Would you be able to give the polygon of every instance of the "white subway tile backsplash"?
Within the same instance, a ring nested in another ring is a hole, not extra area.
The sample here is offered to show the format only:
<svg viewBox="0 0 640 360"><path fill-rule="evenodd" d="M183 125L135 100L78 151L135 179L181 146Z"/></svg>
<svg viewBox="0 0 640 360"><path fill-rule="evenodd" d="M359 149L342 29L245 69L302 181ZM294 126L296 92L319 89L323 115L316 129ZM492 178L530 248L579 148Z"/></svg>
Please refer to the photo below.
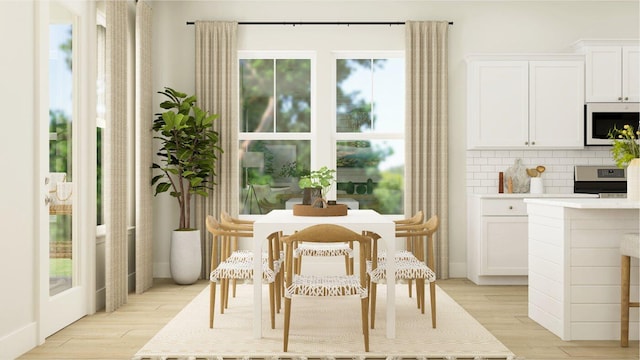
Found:
<svg viewBox="0 0 640 360"><path fill-rule="evenodd" d="M467 174L466 179L467 193L483 194L498 193L498 172L504 172L513 165L516 159L521 159L523 164L529 169L541 164L547 168L542 176L545 180L545 193L573 193L573 174L575 165L614 165L609 147L595 147L582 150L468 150L466 154L466 166Z"/></svg>

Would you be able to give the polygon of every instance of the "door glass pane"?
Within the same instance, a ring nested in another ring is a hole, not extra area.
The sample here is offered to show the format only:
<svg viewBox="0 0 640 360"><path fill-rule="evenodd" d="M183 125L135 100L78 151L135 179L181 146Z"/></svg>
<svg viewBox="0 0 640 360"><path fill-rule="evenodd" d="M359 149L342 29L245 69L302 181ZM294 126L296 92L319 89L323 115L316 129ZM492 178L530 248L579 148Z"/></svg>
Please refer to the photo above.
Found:
<svg viewBox="0 0 640 360"><path fill-rule="evenodd" d="M241 214L265 214L274 209L283 209L291 207L293 202L301 203L302 191L298 186L299 176L309 174L310 164L310 140L272 140L268 141L256 140L254 141L243 141L240 145L241 196L240 203Z"/></svg>
<svg viewBox="0 0 640 360"><path fill-rule="evenodd" d="M73 258L72 254L73 202L72 133L73 109L73 57L72 42L73 28L70 23L60 23L50 24L49 53L49 113L50 117L49 136L49 189L51 202L49 206L49 261L50 295L52 296L72 287Z"/></svg>

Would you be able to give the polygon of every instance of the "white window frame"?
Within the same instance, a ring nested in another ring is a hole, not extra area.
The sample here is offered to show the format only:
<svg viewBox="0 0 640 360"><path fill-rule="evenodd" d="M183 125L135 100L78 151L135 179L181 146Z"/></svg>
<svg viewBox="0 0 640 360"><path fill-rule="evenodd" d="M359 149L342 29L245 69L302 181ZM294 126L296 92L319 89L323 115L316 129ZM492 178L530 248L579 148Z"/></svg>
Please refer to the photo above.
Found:
<svg viewBox="0 0 640 360"><path fill-rule="evenodd" d="M337 124L336 90L337 86L336 75L336 60L341 59L384 59L395 58L404 59L406 52L397 50L391 51L331 51L326 54L315 51L279 51L267 50L263 51L242 50L238 52L238 61L248 59L311 59L311 77L310 82L311 92L310 133L289 133L265 132L257 133L241 131L241 116L239 111L238 132L238 144L244 140L310 140L311 154L310 165L312 170L325 165L333 169L337 169L336 146L336 141L367 140L405 140L404 123L400 128L401 132L379 132L353 133L337 132L336 128ZM318 87L318 69L324 69L319 64L322 60L329 72L331 90L326 93L332 98L320 103L318 99L322 92ZM328 120L330 126L319 126L318 118L319 106L328 106L330 113ZM328 198L336 198L336 190L334 185L330 190ZM238 107L240 107L240 79L238 75L238 89L237 93ZM248 214L241 217L254 217ZM330 65L325 64L329 61ZM406 192L404 196L406 200Z"/></svg>

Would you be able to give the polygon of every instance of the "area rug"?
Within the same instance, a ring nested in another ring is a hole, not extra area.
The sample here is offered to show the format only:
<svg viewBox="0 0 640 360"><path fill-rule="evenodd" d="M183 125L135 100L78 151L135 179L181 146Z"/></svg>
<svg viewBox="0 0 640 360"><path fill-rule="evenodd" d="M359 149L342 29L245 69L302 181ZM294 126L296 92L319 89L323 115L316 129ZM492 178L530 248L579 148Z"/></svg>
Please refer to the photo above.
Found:
<svg viewBox="0 0 640 360"><path fill-rule="evenodd" d="M283 352L283 311L276 315L276 329L270 329L266 286L263 292L263 337L255 340L252 335L252 285L239 285L236 298L229 299L229 306L223 315L219 313L219 297L216 302L215 329L208 329L209 288L205 289L134 355L134 360L203 359L314 359L443 359L450 360L473 359L516 359L515 355L441 289L437 286L437 329L432 328L428 301L424 315L417 308L415 298L409 298L406 285L398 284L396 290L396 339L386 339L385 302L385 286L378 286L376 328L370 331L370 352L365 352L361 327L359 299L352 297L325 298L297 297L292 300L292 313L288 352Z"/></svg>

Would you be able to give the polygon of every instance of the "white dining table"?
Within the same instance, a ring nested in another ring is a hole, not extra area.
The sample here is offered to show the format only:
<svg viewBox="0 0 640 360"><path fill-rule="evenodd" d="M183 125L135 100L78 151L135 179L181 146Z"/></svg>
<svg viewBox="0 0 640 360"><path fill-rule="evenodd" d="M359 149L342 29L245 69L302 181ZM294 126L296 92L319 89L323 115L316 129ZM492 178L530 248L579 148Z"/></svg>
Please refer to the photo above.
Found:
<svg viewBox="0 0 640 360"><path fill-rule="evenodd" d="M347 216L299 216L293 215L293 210L273 210L256 220L254 224L254 233L253 250L254 254L261 254L263 245L267 236L274 232L281 231L286 235L315 224L330 223L343 226L359 233L364 230L372 231L380 235L386 248L387 253L394 254L396 249L395 228L395 222L373 210L348 210ZM254 338L258 339L262 337L262 275L261 256L254 256L254 295L253 326ZM395 263L390 261L387 265L386 333L386 337L391 339L395 338Z"/></svg>

